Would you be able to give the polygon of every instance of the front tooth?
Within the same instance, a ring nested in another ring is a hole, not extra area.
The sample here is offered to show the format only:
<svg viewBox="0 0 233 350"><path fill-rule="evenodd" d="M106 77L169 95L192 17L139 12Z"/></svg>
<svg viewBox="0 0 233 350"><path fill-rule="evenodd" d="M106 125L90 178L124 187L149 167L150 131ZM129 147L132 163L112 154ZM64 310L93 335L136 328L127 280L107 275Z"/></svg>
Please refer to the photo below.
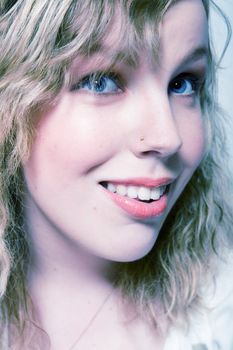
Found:
<svg viewBox="0 0 233 350"><path fill-rule="evenodd" d="M151 194L151 190L148 188L144 187L140 187L138 191L138 198L141 200L150 200Z"/></svg>
<svg viewBox="0 0 233 350"><path fill-rule="evenodd" d="M153 188L151 191L151 199L156 200L158 200L160 197L160 188Z"/></svg>
<svg viewBox="0 0 233 350"><path fill-rule="evenodd" d="M116 186L114 184L108 183L107 185L107 189L111 192L115 193L116 191Z"/></svg>
<svg viewBox="0 0 233 350"><path fill-rule="evenodd" d="M138 192L137 187L133 186L128 186L127 192L127 196L130 198L137 198Z"/></svg>
<svg viewBox="0 0 233 350"><path fill-rule="evenodd" d="M116 190L116 192L120 195L125 196L127 193L127 187L123 185L117 185Z"/></svg>

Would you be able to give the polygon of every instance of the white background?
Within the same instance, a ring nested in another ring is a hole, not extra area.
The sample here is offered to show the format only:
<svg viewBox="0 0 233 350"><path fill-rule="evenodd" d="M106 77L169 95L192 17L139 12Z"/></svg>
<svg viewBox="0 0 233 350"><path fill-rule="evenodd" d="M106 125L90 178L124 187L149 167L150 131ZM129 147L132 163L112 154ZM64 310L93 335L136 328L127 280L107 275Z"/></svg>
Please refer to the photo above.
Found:
<svg viewBox="0 0 233 350"><path fill-rule="evenodd" d="M229 116L230 122L227 126L228 136L228 144L231 157L230 160L230 167L233 172L233 32L232 37L228 48L221 65L222 69L218 73L219 80L218 87L218 96L220 104L222 105L227 112ZM211 19L211 28L214 34L214 41L216 49L218 54L221 54L224 44L224 39L226 36L226 27L221 17L214 11L212 11ZM231 23L232 29L233 31L233 0L215 0L215 2L224 12L227 16Z"/></svg>

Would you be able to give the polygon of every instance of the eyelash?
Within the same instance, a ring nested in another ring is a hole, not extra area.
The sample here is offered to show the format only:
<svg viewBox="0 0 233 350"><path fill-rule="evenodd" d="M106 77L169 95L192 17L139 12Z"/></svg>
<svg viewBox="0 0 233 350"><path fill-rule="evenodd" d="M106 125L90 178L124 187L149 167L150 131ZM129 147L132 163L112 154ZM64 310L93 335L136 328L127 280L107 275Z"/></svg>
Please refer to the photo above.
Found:
<svg viewBox="0 0 233 350"><path fill-rule="evenodd" d="M70 91L85 90L99 97L106 97L114 95L123 93L125 90L125 84L122 78L119 74L112 72L107 73L103 72L96 72L86 76L80 80L75 84L71 86ZM181 95L179 96L188 97L199 94L202 87L204 83L204 75L199 73L194 72L181 73L171 81L168 86L168 94ZM184 83L189 84L192 89L189 93L181 93L173 91L178 89L177 84ZM109 92L105 92L101 91L101 85L99 84L103 84L102 88L106 88L110 84L114 91ZM94 91L95 88L99 89L99 91ZM88 86L88 88L84 86Z"/></svg>
<svg viewBox="0 0 233 350"><path fill-rule="evenodd" d="M82 89L84 90L88 90L88 89L85 89L85 84L89 85L89 89L89 91L96 95L105 97L110 95L119 94L123 92L124 92L124 84L119 74L112 72L107 73L101 72L96 72L98 73L93 73L88 75L83 78L77 83L71 86L71 87L70 91L74 91ZM99 88L100 90L101 79L103 84L104 82L105 84L105 88L109 83L110 82L106 83L107 78L109 81L110 79L112 84L115 84L115 91L111 92L108 92L94 91L93 88ZM92 83L92 87L91 89L91 85Z"/></svg>
<svg viewBox="0 0 233 350"><path fill-rule="evenodd" d="M168 92L171 93L172 93L176 95L187 96L198 95L204 83L204 75L203 75L199 73L190 73L186 72L188 73L183 73L174 78L170 83L168 88L170 91ZM171 91L172 90L172 86L173 84L173 89L179 89L174 85L178 83L179 84L180 82L184 82L189 83L192 90L190 93L184 93L182 94L177 92Z"/></svg>

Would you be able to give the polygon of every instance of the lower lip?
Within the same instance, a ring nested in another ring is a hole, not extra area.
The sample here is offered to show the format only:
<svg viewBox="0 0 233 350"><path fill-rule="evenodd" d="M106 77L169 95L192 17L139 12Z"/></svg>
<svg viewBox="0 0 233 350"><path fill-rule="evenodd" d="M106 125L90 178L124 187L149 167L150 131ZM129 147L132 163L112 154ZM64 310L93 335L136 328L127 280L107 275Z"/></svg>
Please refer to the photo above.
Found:
<svg viewBox="0 0 233 350"><path fill-rule="evenodd" d="M167 195L166 193L157 200L150 203L146 203L133 199L123 196L111 192L106 189L104 189L106 193L119 207L125 211L130 215L141 219L150 218L158 216L164 213L164 212L167 207Z"/></svg>

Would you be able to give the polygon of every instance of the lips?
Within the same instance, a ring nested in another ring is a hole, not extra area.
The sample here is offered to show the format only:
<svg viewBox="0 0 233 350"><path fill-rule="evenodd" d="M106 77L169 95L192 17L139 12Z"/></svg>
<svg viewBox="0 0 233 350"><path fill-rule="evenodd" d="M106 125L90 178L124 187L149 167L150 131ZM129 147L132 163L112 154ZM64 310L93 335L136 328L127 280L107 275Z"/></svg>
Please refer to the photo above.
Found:
<svg viewBox="0 0 233 350"><path fill-rule="evenodd" d="M167 200L169 188L169 185L173 180L169 178L152 179L146 178L133 178L135 179L122 180L118 180L104 181L100 183L107 196L118 206L131 216L141 219L150 218L158 216L162 214L165 210L167 206Z"/></svg>

